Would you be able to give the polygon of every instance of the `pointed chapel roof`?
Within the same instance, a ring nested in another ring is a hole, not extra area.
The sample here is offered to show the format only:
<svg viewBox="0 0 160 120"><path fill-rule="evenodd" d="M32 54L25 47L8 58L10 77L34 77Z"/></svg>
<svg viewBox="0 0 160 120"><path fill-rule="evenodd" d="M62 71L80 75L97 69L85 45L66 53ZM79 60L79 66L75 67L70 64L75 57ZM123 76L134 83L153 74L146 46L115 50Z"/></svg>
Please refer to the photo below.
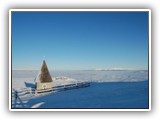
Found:
<svg viewBox="0 0 160 120"><path fill-rule="evenodd" d="M40 70L35 82L42 82L40 83L48 82L52 82L52 79L46 64L45 60L44 59Z"/></svg>

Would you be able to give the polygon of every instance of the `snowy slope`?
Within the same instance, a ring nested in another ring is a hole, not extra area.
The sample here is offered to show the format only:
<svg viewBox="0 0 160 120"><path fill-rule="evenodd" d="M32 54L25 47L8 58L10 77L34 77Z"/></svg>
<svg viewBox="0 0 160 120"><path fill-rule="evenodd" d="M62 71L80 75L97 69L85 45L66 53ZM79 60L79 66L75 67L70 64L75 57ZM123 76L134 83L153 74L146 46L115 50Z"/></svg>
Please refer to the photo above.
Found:
<svg viewBox="0 0 160 120"><path fill-rule="evenodd" d="M97 71L93 70L95 71L51 71L51 75L53 80L53 86L78 82L82 82L86 81L91 82L91 86L86 88L75 89L64 91L45 94L36 96L36 95L25 97L25 100L22 95L22 102L25 102L25 107L30 108L53 108L51 109L58 108L148 108L148 71L130 71L132 70L124 71ZM28 87L25 83L32 84L30 85L34 84L34 80L38 73L38 71L27 71L20 70L16 71L12 71L12 88L18 89ZM72 79L64 80L57 80L54 78L58 76L65 76Z"/></svg>
<svg viewBox="0 0 160 120"><path fill-rule="evenodd" d="M29 100L28 104L29 106L27 107L33 107L33 106L41 104L41 105L37 107L42 108L147 108L148 106L148 88L147 81L143 82L137 82L131 83L125 82L111 83L113 82L107 83L92 83L90 87L65 91L54 93L48 94Z"/></svg>

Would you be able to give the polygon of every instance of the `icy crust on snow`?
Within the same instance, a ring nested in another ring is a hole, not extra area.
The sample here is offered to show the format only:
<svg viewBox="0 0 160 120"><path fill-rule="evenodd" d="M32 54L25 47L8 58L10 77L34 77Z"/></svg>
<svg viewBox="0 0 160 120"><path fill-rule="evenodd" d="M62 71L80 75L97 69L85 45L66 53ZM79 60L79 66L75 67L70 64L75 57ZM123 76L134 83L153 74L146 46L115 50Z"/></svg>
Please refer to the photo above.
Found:
<svg viewBox="0 0 160 120"><path fill-rule="evenodd" d="M148 80L148 71L146 70L133 71L129 70L123 71L91 71L84 71L76 70L74 71L50 71L50 73L52 77L53 83L54 83L53 86L70 83L73 83L78 81L85 82L85 81L90 82L132 82L143 81ZM12 88L21 88L26 87L24 83L25 82L34 84L35 82L36 77L39 71L33 70L34 71L24 70L13 70L12 73ZM62 79L55 79L57 78L61 78L62 76ZM64 78L66 79L63 79Z"/></svg>

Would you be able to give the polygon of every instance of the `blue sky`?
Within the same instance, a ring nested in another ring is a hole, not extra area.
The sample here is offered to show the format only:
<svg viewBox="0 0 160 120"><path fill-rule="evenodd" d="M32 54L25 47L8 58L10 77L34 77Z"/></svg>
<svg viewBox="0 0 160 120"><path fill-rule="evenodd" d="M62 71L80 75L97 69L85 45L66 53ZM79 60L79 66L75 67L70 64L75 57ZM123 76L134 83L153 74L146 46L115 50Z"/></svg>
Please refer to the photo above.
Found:
<svg viewBox="0 0 160 120"><path fill-rule="evenodd" d="M12 69L39 69L42 63L44 56L49 69L52 70L85 70L99 68L117 68L144 69L148 69L148 12L12 12Z"/></svg>

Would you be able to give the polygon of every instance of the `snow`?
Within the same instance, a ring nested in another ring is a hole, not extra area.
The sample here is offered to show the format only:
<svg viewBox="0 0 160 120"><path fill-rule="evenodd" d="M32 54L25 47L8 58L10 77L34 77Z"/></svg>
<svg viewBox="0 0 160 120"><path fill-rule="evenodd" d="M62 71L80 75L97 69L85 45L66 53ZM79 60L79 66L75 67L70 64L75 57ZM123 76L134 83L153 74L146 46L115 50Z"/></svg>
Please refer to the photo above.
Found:
<svg viewBox="0 0 160 120"><path fill-rule="evenodd" d="M39 102L41 103L38 103L32 106L31 108L37 108L45 103L43 102Z"/></svg>
<svg viewBox="0 0 160 120"><path fill-rule="evenodd" d="M23 103L25 102L25 108L50 108L54 109L59 108L105 108L109 109L112 108L141 108L146 109L149 107L148 80L148 70L120 70L116 71L116 70L112 71L86 70L72 70L70 71L50 71L53 81L53 86L68 84L79 82L90 82L90 87L75 89L58 92L47 93L38 95L33 94L28 96L22 94L20 97ZM12 70L12 88L19 90L27 87L28 88L34 85L34 80L38 73L36 70L32 71L24 70ZM64 76L61 78L69 78L65 79L56 80L56 77L60 76Z"/></svg>

